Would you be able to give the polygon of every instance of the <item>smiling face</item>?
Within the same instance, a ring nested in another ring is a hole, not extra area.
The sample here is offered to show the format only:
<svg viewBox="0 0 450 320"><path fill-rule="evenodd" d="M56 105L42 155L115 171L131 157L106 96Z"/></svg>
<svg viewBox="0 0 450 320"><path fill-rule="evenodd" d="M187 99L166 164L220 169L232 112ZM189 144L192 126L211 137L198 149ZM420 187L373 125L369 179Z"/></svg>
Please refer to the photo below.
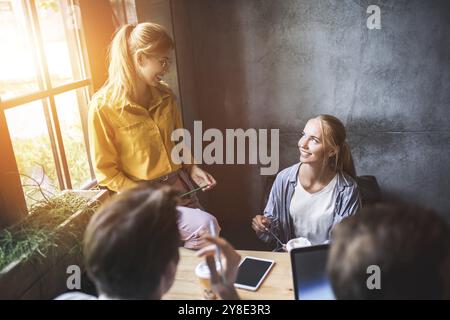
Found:
<svg viewBox="0 0 450 320"><path fill-rule="evenodd" d="M332 149L327 152L324 142L321 124L320 120L316 119L310 119L307 123L302 133L302 135L298 143L300 154L300 161L303 163L318 163L323 164L325 156L328 158L334 154Z"/></svg>
<svg viewBox="0 0 450 320"><path fill-rule="evenodd" d="M302 163L306 163L323 162L324 154L324 148L322 140L322 132L319 120L311 119L307 123L304 129L301 134L301 137L298 143L300 154L300 160Z"/></svg>
<svg viewBox="0 0 450 320"><path fill-rule="evenodd" d="M171 50L168 50L159 54L150 55L146 55L142 53L137 54L136 60L136 70L139 78L144 81L147 85L152 86L157 86L162 79L164 75L168 72L171 62L170 56Z"/></svg>

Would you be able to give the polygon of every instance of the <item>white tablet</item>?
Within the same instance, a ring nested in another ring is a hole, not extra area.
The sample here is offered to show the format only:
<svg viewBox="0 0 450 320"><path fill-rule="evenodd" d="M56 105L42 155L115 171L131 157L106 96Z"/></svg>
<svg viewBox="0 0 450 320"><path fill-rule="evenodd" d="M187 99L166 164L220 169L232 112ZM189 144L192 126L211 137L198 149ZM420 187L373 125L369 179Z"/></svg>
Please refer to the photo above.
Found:
<svg viewBox="0 0 450 320"><path fill-rule="evenodd" d="M252 291L256 291L262 283L274 264L275 264L274 260L270 260L247 256L242 261L239 266L237 278L235 283L235 287Z"/></svg>

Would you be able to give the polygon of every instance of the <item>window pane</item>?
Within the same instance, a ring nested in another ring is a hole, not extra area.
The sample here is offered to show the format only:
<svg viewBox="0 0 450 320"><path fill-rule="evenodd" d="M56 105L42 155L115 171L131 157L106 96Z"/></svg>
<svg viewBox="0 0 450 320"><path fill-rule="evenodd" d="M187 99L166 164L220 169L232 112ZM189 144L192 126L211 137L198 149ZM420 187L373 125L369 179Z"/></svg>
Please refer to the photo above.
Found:
<svg viewBox="0 0 450 320"><path fill-rule="evenodd" d="M19 171L22 175L21 178L28 207L29 207L37 200L44 199L38 187L39 183L46 196L57 192L58 188L57 177L51 145L43 109L43 101L41 100L6 110L5 114L8 126Z"/></svg>
<svg viewBox="0 0 450 320"><path fill-rule="evenodd" d="M71 178L72 188L78 189L86 183L92 180L87 155L87 151L83 132L79 106L81 106L81 110L86 110L86 91L83 87L82 89L74 90L55 96L55 100L64 144L65 151Z"/></svg>
<svg viewBox="0 0 450 320"><path fill-rule="evenodd" d="M17 96L36 91L38 90L38 85L37 81L33 47L31 44L30 34L27 29L27 25L25 19L25 13L20 0L2 0L0 3L0 61L0 94L3 100L9 99Z"/></svg>
<svg viewBox="0 0 450 320"><path fill-rule="evenodd" d="M115 27L117 28L127 23L136 24L138 23L135 4L135 0L109 0L113 10Z"/></svg>
<svg viewBox="0 0 450 320"><path fill-rule="evenodd" d="M36 2L44 48L49 70L52 86L55 87L76 80L80 80L85 78L80 58L80 54L79 41L77 41L77 37L79 18L79 7L70 5L70 1L66 0L56 1L58 0L37 0Z"/></svg>
<svg viewBox="0 0 450 320"><path fill-rule="evenodd" d="M124 8L122 0L110 0L111 5L113 10L114 17L114 23L116 28L117 28L127 23L125 16Z"/></svg>
<svg viewBox="0 0 450 320"><path fill-rule="evenodd" d="M126 12L128 23L137 24L138 22L135 4L135 0L124 0L125 2Z"/></svg>

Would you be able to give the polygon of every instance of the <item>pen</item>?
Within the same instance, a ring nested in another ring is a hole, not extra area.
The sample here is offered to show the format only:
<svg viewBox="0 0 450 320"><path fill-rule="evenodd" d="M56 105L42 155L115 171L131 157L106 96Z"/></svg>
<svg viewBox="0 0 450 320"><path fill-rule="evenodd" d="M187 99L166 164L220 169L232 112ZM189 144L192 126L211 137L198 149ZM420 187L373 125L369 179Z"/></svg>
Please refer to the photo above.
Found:
<svg viewBox="0 0 450 320"><path fill-rule="evenodd" d="M216 246L216 255L218 258L218 262L220 270L220 275L223 283L224 277L224 271L222 268L221 253L220 248L217 244ZM213 221L210 221L209 224L211 237L217 237L215 226Z"/></svg>
<svg viewBox="0 0 450 320"><path fill-rule="evenodd" d="M284 245L280 239L270 230L266 227L265 226L265 230L271 234L281 246L285 246Z"/></svg>
<svg viewBox="0 0 450 320"><path fill-rule="evenodd" d="M206 187L207 187L207 185L205 186L199 187L195 189L189 191L180 195L181 198L191 194L200 190Z"/></svg>

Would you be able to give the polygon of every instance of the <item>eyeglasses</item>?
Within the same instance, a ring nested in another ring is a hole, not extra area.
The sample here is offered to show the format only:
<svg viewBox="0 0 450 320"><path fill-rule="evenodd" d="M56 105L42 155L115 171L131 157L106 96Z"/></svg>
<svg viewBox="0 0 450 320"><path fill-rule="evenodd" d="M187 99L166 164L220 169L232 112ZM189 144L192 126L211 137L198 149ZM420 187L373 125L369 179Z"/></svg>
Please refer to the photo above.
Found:
<svg viewBox="0 0 450 320"><path fill-rule="evenodd" d="M163 69L167 69L171 67L172 61L168 58L163 58L158 61Z"/></svg>

